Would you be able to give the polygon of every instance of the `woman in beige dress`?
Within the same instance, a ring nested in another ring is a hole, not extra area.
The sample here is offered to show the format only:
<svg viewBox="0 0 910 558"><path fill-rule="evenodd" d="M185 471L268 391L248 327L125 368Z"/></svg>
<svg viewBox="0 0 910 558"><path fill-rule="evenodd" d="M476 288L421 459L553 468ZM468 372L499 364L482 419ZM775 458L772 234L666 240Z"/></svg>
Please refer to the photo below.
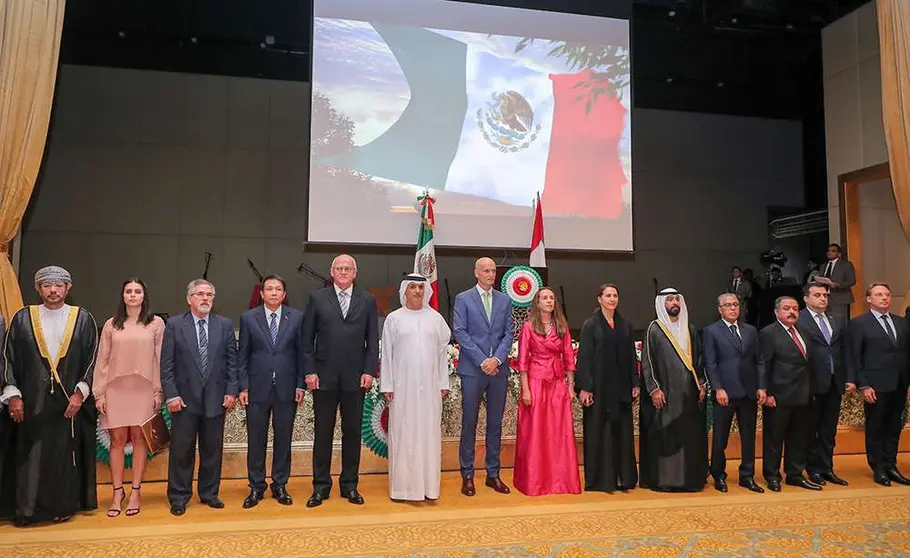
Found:
<svg viewBox="0 0 910 558"><path fill-rule="evenodd" d="M101 416L101 428L109 430L111 439L110 460L113 495L108 517L120 516L125 494L123 487L124 465L124 449L128 439L133 445L132 489L126 513L129 517L140 512L140 488L149 452L140 428L162 405L162 392L159 369L164 327L164 321L151 313L145 285L139 278L131 278L124 283L121 290L122 295L116 315L105 323L102 330L93 388L97 408Z"/></svg>

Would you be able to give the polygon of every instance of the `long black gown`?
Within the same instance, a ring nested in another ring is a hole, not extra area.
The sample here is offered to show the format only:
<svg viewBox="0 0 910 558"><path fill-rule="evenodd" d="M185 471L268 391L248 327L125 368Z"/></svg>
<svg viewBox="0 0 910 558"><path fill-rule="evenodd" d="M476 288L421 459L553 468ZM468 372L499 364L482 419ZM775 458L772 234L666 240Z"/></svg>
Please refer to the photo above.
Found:
<svg viewBox="0 0 910 558"><path fill-rule="evenodd" d="M0 404L0 518L6 518L11 516L13 512L15 478L11 447L13 443L14 428L15 424L10 417L6 406ZM2 315L0 315L0 340L5 340L6 333L5 322ZM5 361L0 354L0 386L5 370Z"/></svg>
<svg viewBox="0 0 910 558"><path fill-rule="evenodd" d="M581 330L576 375L576 389L593 393L594 404L583 409L584 482L586 491L611 491L635 488L638 480L635 459L631 388L639 385L632 326L618 314L614 314L614 327L610 327L602 311L598 310L585 321Z"/></svg>
<svg viewBox="0 0 910 558"><path fill-rule="evenodd" d="M15 480L15 521L22 524L43 522L97 508L95 457L95 441L97 416L91 390L98 336L96 324L90 313L79 308L71 340L57 367L60 382L53 380L48 361L40 354L28 306L16 313L10 324L5 347L6 365L3 384L17 387L21 393L24 406L24 420L16 426L16 437L14 446ZM72 420L64 417L69 399L80 381L89 385L89 396Z"/></svg>
<svg viewBox="0 0 910 558"><path fill-rule="evenodd" d="M644 340L642 354L642 378L645 390L641 397L640 418L640 486L660 491L698 491L705 487L708 471L708 448L704 404L699 401L699 387L708 388L704 370L700 339L695 329L689 326L693 371L688 368L672 343L655 320L649 327ZM666 405L661 409L655 408L649 395L660 388L666 396Z"/></svg>

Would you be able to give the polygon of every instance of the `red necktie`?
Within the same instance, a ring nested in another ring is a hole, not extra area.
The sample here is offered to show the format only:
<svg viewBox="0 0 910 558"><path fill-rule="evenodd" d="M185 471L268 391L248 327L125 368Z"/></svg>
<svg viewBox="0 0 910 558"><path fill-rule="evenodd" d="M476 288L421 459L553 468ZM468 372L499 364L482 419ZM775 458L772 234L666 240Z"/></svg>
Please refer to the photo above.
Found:
<svg viewBox="0 0 910 558"><path fill-rule="evenodd" d="M803 357L806 358L806 352L805 348L800 340L794 327L790 326L788 330L792 338L799 350Z"/></svg>

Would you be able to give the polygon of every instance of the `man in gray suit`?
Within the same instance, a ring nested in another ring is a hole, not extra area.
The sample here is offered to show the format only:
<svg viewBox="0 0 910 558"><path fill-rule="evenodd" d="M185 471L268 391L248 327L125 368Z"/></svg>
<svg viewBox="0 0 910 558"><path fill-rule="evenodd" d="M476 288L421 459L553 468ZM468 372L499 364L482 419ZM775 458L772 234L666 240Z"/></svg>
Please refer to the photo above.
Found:
<svg viewBox="0 0 910 558"><path fill-rule="evenodd" d="M850 305L855 301L852 289L856 282L856 278L854 265L842 256L842 249L839 244L833 243L828 246L826 255L828 260L823 269L821 275L816 277L817 282L827 285L830 289L829 300L829 314L848 319L850 314Z"/></svg>
<svg viewBox="0 0 910 558"><path fill-rule="evenodd" d="M216 509L224 508L224 503L218 498L221 476L225 411L233 409L238 394L237 349L232 321L225 317L212 314L215 292L214 286L202 278L188 283L187 301L191 311L167 320L160 360L161 382L171 416L171 445L169 454L167 494L172 515L181 516L185 513L186 505L191 496L197 441L199 449L198 493L202 503Z"/></svg>

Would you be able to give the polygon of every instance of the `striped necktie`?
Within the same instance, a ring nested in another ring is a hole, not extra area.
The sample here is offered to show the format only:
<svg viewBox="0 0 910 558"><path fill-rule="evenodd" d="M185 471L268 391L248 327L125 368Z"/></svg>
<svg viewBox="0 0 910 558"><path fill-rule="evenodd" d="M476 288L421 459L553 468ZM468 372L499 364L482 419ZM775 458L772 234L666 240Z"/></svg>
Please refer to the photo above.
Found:
<svg viewBox="0 0 910 558"><path fill-rule="evenodd" d="M208 372L208 340L205 325L205 320L201 319L198 322L198 331L199 355L204 375L207 376Z"/></svg>
<svg viewBox="0 0 910 558"><path fill-rule="evenodd" d="M349 294L345 291L339 291L339 302L341 309L342 317L346 318L349 308L350 302L349 298Z"/></svg>
<svg viewBox="0 0 910 558"><path fill-rule="evenodd" d="M277 343L278 330L277 317L277 313L273 312L270 315L270 320L269 327L272 344L274 347Z"/></svg>

